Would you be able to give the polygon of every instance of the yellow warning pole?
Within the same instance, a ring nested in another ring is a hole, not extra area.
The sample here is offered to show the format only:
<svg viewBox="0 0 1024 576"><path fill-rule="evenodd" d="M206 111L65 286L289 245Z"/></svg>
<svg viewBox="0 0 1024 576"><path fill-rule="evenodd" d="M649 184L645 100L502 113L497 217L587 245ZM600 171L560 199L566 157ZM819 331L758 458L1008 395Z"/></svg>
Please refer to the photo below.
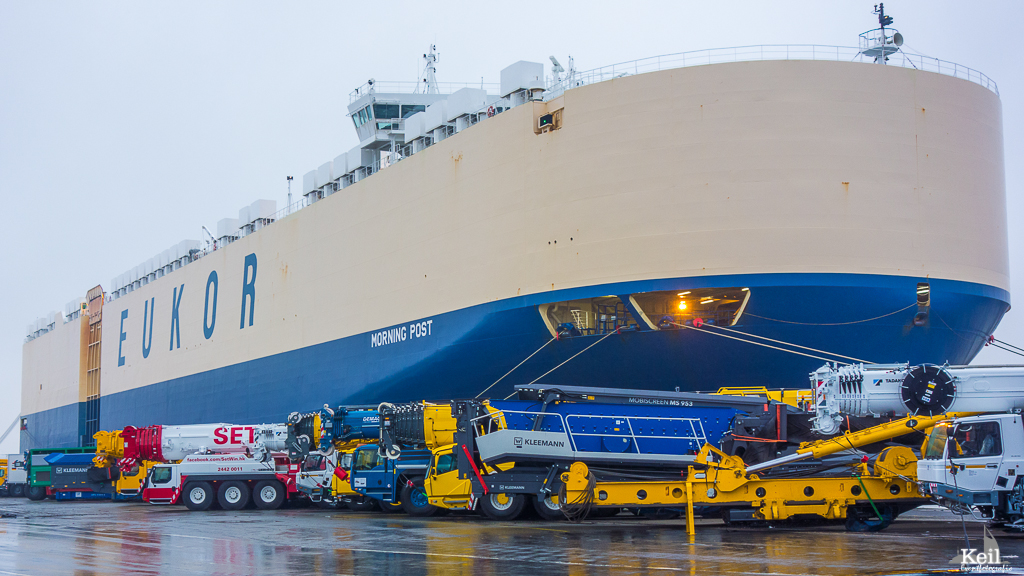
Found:
<svg viewBox="0 0 1024 576"><path fill-rule="evenodd" d="M686 485L686 493L687 503L686 514L687 534L692 537L695 535L694 510L693 502L692 473L692 468L691 473L687 474Z"/></svg>

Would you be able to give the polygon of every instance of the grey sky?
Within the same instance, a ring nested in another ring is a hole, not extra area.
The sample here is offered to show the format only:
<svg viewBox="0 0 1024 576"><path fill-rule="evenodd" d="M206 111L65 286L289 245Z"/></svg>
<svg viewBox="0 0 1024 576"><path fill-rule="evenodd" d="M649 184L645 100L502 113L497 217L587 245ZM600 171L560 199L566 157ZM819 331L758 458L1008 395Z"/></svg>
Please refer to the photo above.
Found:
<svg viewBox="0 0 1024 576"><path fill-rule="evenodd" d="M200 225L211 227L259 197L285 204L287 174L296 178L358 144L351 123L345 115L349 91L368 80L416 80L427 46L436 42L440 55L438 81L497 82L500 69L520 59L546 63L552 53L565 64L570 53L581 70L642 57L707 48L762 44L813 44L855 46L858 33L876 27L871 2L591 2L568 3L398 2L367 4L332 2L0 2L0 186L6 218L0 229L1 301L8 308L0 318L0 433L13 420L20 408L21 356L25 325L101 283L107 289L112 278L185 238L201 239ZM885 5L912 50L980 70L998 83L1003 103L1008 217L1012 224L1024 219L1024 168L1019 161L1024 151L1024 49L1019 39L1024 2L956 2L890 0ZM1010 225L1010 251L1013 287L1024 287L1024 242L1020 228ZM996 337L1024 347L1024 313L1014 309L1005 317ZM1023 358L987 348L975 362L1024 362ZM11 434L0 453L17 450L17 434Z"/></svg>

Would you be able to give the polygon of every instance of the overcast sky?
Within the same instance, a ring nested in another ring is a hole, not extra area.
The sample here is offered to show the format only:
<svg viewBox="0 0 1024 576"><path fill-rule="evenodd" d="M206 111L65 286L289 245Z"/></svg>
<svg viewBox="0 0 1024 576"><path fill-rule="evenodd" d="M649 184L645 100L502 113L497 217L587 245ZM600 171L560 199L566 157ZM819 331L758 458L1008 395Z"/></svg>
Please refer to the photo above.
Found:
<svg viewBox="0 0 1024 576"><path fill-rule="evenodd" d="M260 197L286 204L286 175L300 176L358 144L352 125L345 115L349 92L367 80L415 80L422 67L422 54L435 42L440 53L438 81L497 82L500 69L520 59L546 63L553 53L565 64L571 54L580 70L649 56L710 48L762 44L811 44L855 46L859 33L877 26L870 1L830 2L478 2L14 2L0 0L0 190L4 222L0 230L0 299L6 311L0 316L0 434L20 411L21 353L27 324L101 284L183 239L201 239L201 224L210 227ZM1008 218L1012 224L1024 220L1022 153L1024 149L1024 49L1019 38L1024 2L949 2L890 0L885 5L911 50L980 70L998 83L1003 104ZM1013 287L1024 287L1024 239L1019 227L1010 225L1010 252ZM1006 316L995 336L1024 347L1024 313L1018 308ZM975 363L1024 361L999 350L986 349ZM0 453L18 450L16 433L0 446Z"/></svg>

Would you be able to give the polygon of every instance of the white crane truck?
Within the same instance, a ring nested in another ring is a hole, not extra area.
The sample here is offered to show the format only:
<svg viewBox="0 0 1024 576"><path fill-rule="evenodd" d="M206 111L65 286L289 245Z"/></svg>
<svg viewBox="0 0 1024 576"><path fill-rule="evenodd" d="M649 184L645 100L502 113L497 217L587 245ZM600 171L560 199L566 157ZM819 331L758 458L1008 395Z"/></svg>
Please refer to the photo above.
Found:
<svg viewBox="0 0 1024 576"><path fill-rule="evenodd" d="M837 431L845 415L853 416L895 414L928 415L950 412L970 412L988 414L950 419L935 426L924 443L917 466L918 492L960 514L969 513L980 519L1009 523L1024 530L1024 419L1021 415L1024 404L1024 366L910 366L905 365L824 367L811 375L815 392L816 430L825 433Z"/></svg>
<svg viewBox="0 0 1024 576"><path fill-rule="evenodd" d="M143 489L142 500L154 504L183 504L192 511L206 511L216 502L223 509L233 510L244 508L251 500L261 509L276 509L289 499L298 495L296 479L301 464L289 462L287 452L296 439L293 433L290 443L288 424L269 424L246 426L213 424L207 425L152 427L135 431L133 449L125 449L126 456L173 463L159 464L153 467ZM303 438L306 446L311 439Z"/></svg>

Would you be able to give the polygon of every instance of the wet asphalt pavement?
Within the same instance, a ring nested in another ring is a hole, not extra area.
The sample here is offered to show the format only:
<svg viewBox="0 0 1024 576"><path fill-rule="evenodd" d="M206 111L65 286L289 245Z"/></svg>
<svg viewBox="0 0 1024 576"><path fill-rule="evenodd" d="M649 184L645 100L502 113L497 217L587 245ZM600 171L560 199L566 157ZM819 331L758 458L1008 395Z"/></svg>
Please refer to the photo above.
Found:
<svg viewBox="0 0 1024 576"><path fill-rule="evenodd" d="M816 525L799 527L727 527L717 520L698 520L697 534L690 542L683 520L647 520L627 514L576 524L530 520L508 523L455 515L429 519L318 508L265 511L252 510L193 513L180 506L152 506L138 503L29 501L5 498L0 501L0 517L0 575L72 574L76 576L135 574L304 574L484 575L553 574L886 574L954 568L948 562L964 544L960 519L941 509L920 509L901 517L885 531L871 534L848 533L841 525ZM1024 535L994 531L1004 560L1024 574ZM982 525L972 521L966 525L973 546L981 547Z"/></svg>

